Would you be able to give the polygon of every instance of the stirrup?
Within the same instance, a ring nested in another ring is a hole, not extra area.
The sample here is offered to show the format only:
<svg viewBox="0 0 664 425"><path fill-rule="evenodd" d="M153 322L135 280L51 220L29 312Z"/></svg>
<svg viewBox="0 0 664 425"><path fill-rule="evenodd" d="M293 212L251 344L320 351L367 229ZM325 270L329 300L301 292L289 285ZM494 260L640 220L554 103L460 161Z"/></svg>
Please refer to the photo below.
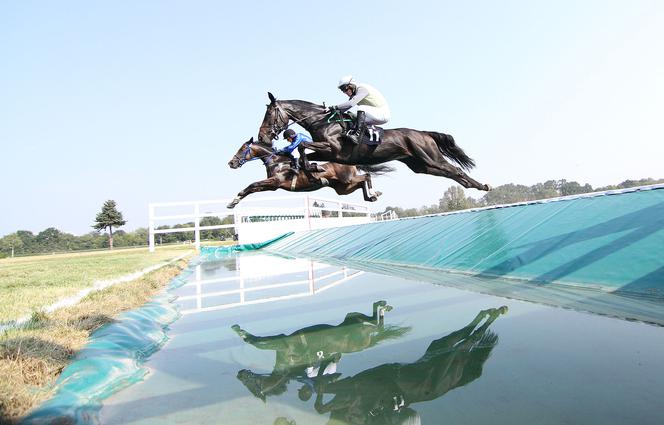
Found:
<svg viewBox="0 0 664 425"><path fill-rule="evenodd" d="M352 130L347 133L346 134L347 139L353 144L357 145L360 141L360 138L358 134L353 130Z"/></svg>

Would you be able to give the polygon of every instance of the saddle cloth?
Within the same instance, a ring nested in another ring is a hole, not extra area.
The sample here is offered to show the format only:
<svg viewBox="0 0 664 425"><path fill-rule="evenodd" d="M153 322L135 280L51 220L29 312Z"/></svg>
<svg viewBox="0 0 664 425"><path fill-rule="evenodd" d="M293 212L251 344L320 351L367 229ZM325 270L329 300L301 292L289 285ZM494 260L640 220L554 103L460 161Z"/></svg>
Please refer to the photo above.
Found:
<svg viewBox="0 0 664 425"><path fill-rule="evenodd" d="M378 145L382 142L384 130L383 128L376 126L367 126L363 140L363 144L374 145Z"/></svg>

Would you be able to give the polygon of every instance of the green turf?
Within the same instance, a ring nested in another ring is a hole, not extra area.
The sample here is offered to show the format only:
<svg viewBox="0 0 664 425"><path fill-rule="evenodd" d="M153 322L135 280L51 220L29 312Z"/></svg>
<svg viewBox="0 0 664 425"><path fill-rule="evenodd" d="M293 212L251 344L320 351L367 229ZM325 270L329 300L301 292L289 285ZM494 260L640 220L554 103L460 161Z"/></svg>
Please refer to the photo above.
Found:
<svg viewBox="0 0 664 425"><path fill-rule="evenodd" d="M42 307L49 305L63 297L74 295L80 290L91 286L95 281L115 279L172 259L192 250L191 246L171 246L158 248L154 253L148 252L147 248L129 249L118 249L111 251L76 253L26 257L0 260L0 322L19 318L28 315Z"/></svg>

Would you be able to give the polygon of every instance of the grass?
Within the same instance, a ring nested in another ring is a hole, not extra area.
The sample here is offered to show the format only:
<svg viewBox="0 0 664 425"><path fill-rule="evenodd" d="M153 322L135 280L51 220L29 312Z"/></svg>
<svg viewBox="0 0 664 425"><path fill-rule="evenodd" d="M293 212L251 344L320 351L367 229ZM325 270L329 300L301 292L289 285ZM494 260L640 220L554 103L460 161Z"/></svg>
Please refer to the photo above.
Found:
<svg viewBox="0 0 664 425"><path fill-rule="evenodd" d="M174 258L191 250L191 246L170 246L158 248L155 253L149 253L147 248L117 249L111 251L58 254L52 255L0 259L0 322L17 319L31 314L43 307L51 304L64 297L71 296L83 289L91 286L95 281L117 278Z"/></svg>
<svg viewBox="0 0 664 425"><path fill-rule="evenodd" d="M26 327L6 330L0 338L0 424L13 424L37 405L51 396L56 379L75 353L84 346L93 331L103 325L112 321L118 313L139 307L164 288L168 282L186 267L187 261L179 260L130 282L121 283L90 294L77 304L51 313L35 312ZM2 283L3 310L6 316L20 314L35 308L43 301L50 302L59 296L82 288L99 279L108 279L139 270L167 259L171 259L187 251L183 249L170 249L164 248L153 254L136 250L116 251L104 253L70 254L48 258L41 257L16 259L8 262L2 261ZM7 303L21 302L22 307L6 306L4 300L6 295L13 300ZM11 293L20 292L20 297Z"/></svg>

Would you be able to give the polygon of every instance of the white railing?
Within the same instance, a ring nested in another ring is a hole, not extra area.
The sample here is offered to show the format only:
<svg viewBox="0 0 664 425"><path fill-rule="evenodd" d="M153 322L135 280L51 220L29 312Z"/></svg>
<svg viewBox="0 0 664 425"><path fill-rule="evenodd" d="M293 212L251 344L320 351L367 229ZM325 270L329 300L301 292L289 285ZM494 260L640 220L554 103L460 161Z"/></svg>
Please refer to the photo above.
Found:
<svg viewBox="0 0 664 425"><path fill-rule="evenodd" d="M287 281L278 279L272 283L255 285L258 280L254 279L250 276L245 276L241 267L239 275L231 277L202 279L201 264L195 267L194 280L184 285L182 291L193 286L196 293L189 295L178 295L177 301L180 305L180 313L184 315L195 313L227 309L247 305L265 303L303 297L312 296L337 286L354 278L361 276L364 272L341 267L321 273L315 273L317 263L307 259L306 266L308 273L307 278ZM274 278L277 274L272 271L269 275ZM264 263L266 258L262 257L257 259ZM254 269L260 269L261 265L254 265ZM293 272L293 267L287 267L289 272Z"/></svg>
<svg viewBox="0 0 664 425"><path fill-rule="evenodd" d="M228 228L234 228L234 224L203 226L200 225L201 218L208 217L217 217L234 215L235 214L224 206L232 200L195 201L150 203L148 207L149 211L149 251L154 253L155 247L155 234L161 234L193 231L195 239L195 246L198 251L200 248L200 230L212 230ZM193 219L194 227L187 227L160 229L156 229L156 225L157 221L185 220L187 223ZM156 210L160 208L173 208L176 207L190 207L193 211L182 214L162 215L156 215ZM201 213L202 207L208 205L212 206L222 204L225 210L216 212L208 211Z"/></svg>
<svg viewBox="0 0 664 425"><path fill-rule="evenodd" d="M381 221L394 220L398 219L398 216L395 211L391 210L387 210L387 211L375 216L376 221Z"/></svg>
<svg viewBox="0 0 664 425"><path fill-rule="evenodd" d="M300 231L371 222L371 214L367 206L363 205L307 195L297 196L265 197L257 197L246 199L233 211L225 207L232 199L199 201L149 203L149 212L149 248L152 253L155 249L155 235L180 232L194 232L194 242L196 249L200 249L200 231L233 228L240 243L251 243L264 241L291 231ZM201 226L201 219L207 217L227 218L233 216L233 224L225 224ZM193 222L193 226L174 228L157 229L157 222L178 221ZM167 208L186 209L175 214L158 215L158 211Z"/></svg>

